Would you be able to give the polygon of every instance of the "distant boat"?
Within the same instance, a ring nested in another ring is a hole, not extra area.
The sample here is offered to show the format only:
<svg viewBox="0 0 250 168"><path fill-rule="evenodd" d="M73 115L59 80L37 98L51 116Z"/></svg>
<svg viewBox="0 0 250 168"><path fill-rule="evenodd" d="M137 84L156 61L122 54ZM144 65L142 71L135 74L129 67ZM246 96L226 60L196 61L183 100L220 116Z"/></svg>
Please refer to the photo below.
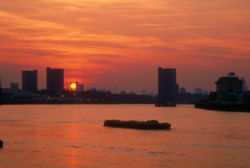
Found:
<svg viewBox="0 0 250 168"><path fill-rule="evenodd" d="M107 127L124 128L138 129L149 130L169 130L171 128L171 124L169 123L160 123L156 120L150 120L145 122L143 121L129 121L111 120L107 120L104 122L104 126Z"/></svg>

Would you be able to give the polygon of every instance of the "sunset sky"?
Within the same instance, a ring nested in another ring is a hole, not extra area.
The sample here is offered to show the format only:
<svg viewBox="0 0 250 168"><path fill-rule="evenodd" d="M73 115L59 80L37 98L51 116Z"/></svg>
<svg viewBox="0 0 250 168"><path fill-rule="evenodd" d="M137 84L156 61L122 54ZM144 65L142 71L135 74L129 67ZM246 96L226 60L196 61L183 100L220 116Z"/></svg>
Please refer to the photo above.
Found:
<svg viewBox="0 0 250 168"><path fill-rule="evenodd" d="M9 82L19 82L21 87L21 70L27 70L38 69L39 77L39 88L45 88L45 67L60 68L65 68L65 82L79 81L86 84L87 88L95 87L99 88L112 89L115 84L117 91L123 90L139 92L144 89L149 92L157 90L157 66L177 68L177 82L183 87L192 92L198 87L209 91L215 88L214 82L221 76L233 71L238 75L245 78L249 87L250 81L250 0L244 0L132 0L0 0L0 75L4 87L9 87Z"/></svg>

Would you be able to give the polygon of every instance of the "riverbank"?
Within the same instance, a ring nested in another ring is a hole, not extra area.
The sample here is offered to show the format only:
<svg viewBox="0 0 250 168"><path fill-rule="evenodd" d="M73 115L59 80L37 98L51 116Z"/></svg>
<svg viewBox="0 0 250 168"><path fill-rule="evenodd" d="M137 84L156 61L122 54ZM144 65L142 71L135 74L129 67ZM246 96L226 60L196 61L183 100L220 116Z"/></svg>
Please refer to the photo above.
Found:
<svg viewBox="0 0 250 168"><path fill-rule="evenodd" d="M195 106L197 108L205 109L210 110L222 111L233 112L250 112L250 104L248 103L240 103L242 104L234 103L211 103L207 102L209 103L196 103Z"/></svg>

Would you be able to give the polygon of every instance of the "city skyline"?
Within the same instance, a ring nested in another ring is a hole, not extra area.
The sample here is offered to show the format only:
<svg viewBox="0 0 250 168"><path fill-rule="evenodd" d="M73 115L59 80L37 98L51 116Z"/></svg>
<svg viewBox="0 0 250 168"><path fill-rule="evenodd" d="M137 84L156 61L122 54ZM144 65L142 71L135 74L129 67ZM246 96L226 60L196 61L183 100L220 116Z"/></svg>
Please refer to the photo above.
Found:
<svg viewBox="0 0 250 168"><path fill-rule="evenodd" d="M64 73L65 69L61 68L54 68L46 67L45 74L46 72L44 79L39 79L40 74L38 70L37 69L21 70L20 81L16 80L11 81L8 83L4 83L1 77L0 78L0 82L2 87L5 88L11 88L12 83L13 84L17 84L17 87L21 87L18 89L27 90L27 89L22 88L24 87L22 83L24 82L23 79L23 73L31 73L35 72L36 74L36 81L34 81L38 84L31 84L33 85L37 85L35 90L47 90L48 88L48 70L51 71L52 69L53 73L58 73L59 70L59 74L53 74L57 76L54 76L54 77L62 75L63 76L58 78L63 81L55 85L62 85L63 82L63 88L66 90L75 90L70 86L73 84L77 85L78 83L82 89L83 86L86 89L93 89L93 88L101 90L108 90L114 92L118 92L127 91L122 89L120 90L116 90L117 86L113 85L113 89L112 87L108 88L104 88L104 87L97 88L94 86L85 86L87 85L76 80L66 81L63 79L65 78ZM175 83L178 85L178 89L181 93L181 90L185 89L185 91L192 93L197 93L197 89L200 92L206 92L215 91L214 85L212 90L204 90L204 88L202 88L194 86L194 90L188 90L182 85L177 82ZM158 91L159 93L159 84L156 80L157 86L156 91L152 91L144 90L143 87L136 91L132 90L126 92L131 92L140 93L144 92L148 94L153 94L151 93L157 94ZM245 82L244 84L246 88L248 88L248 84L244 77L238 76ZM162 69L162 66L157 68L157 73L159 73L159 69ZM175 68L171 68L165 67L163 69L173 69L177 71ZM39 85L39 82L40 84L42 80L43 85ZM176 79L178 77L177 73L175 71L176 75ZM157 79L159 74L155 74ZM213 85L217 83L212 81ZM62 91L62 86L56 86L61 88ZM222 76L226 76L225 73L224 75L220 75ZM218 79L218 78L219 77L215 78Z"/></svg>
<svg viewBox="0 0 250 168"><path fill-rule="evenodd" d="M210 0L212 1L196 0L187 1L181 0L174 1L166 0L142 0L138 2L120 0L114 1L90 0L63 1L55 0L51 1L39 0L32 1L22 0L0 1L0 44L0 75L4 87L9 87L9 82L21 82L20 71L38 69L38 89L46 89L46 67L56 67L65 69L65 82L78 81L85 84L87 88L93 87L111 89L115 86L116 90L135 91L140 93L142 89L151 92L157 92L157 67L177 68L177 83L192 93L197 87L209 91L214 91L214 82L218 77L232 71L241 77L245 77L246 81L250 81L250 57L249 42L250 34L248 30L250 23L249 19L250 15L249 10L250 2L243 0L235 1L231 0L223 1Z"/></svg>
<svg viewBox="0 0 250 168"><path fill-rule="evenodd" d="M21 83L11 81L6 87L2 84L2 80L0 77L0 86L4 88L8 88L15 90L19 88L19 89L29 91L46 90L54 92L66 90L76 91L91 90L95 89L102 91L110 91L114 93L125 92L127 91L123 90L117 91L115 87L111 88L104 88L88 87L87 89L85 84L78 81L64 81L65 76L64 75L64 68L56 68L46 67L46 79L41 81L45 82L45 88L38 88L38 82L42 79L38 79L38 73L37 69L29 70L21 70ZM161 92L167 92L162 90L164 90L163 82L167 86L170 81L170 83L174 82L176 93L173 93L174 96L178 93L185 93L203 94L205 95L216 90L215 88L211 91L205 90L202 88L197 87L192 91L186 90L186 87L181 87L177 81L176 83L177 73L175 68L159 67L157 69L157 76L158 80L157 85L157 92L149 92L141 88L141 90L136 93L133 89L130 93L157 95ZM248 90L247 82L243 76L239 79L243 81L243 89ZM173 86L168 86L171 92ZM222 77L227 77L229 76L224 74ZM235 74L235 72L230 72L229 74ZM168 77L172 76L173 80ZM213 83L217 85L217 81Z"/></svg>

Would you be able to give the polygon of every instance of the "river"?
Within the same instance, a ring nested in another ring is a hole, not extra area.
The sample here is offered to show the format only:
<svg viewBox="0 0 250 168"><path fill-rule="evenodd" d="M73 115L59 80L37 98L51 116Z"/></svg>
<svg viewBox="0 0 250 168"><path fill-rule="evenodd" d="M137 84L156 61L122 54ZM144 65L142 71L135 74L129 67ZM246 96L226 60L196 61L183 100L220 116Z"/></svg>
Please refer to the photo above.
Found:
<svg viewBox="0 0 250 168"><path fill-rule="evenodd" d="M246 168L250 166L250 113L230 112L221 112L196 109L191 105L180 105L176 107L157 108L152 105L2 105L0 108L0 137L4 142L4 148L0 150L0 168L7 168L98 168L181 168ZM150 120L154 119L163 122L169 122L173 125L171 131L163 131L137 130L117 128L111 128L103 127L103 122L107 119L134 120Z"/></svg>

